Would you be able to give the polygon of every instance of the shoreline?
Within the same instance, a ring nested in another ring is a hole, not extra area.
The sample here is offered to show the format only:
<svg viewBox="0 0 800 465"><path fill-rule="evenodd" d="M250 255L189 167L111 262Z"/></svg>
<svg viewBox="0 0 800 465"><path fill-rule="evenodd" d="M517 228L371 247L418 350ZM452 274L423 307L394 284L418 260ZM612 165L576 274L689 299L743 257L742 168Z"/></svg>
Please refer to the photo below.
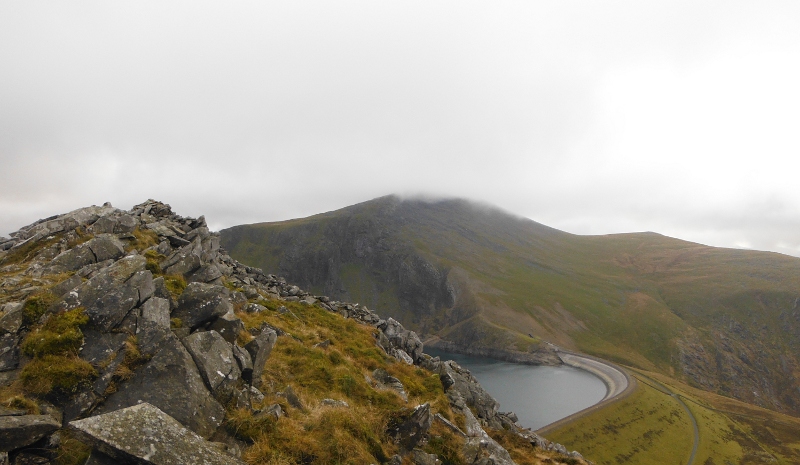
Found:
<svg viewBox="0 0 800 465"><path fill-rule="evenodd" d="M537 434L544 436L548 433L575 420L625 398L629 396L636 388L636 380L621 367L612 363L599 358L583 354L579 354L561 349L557 349L565 365L572 366L589 372L601 379L606 384L607 390L606 396L600 402L540 428L536 430Z"/></svg>
<svg viewBox="0 0 800 465"><path fill-rule="evenodd" d="M549 366L568 366L588 372L600 379L606 385L606 395L598 402L568 416L555 421L536 430L536 433L543 436L547 433L568 423L624 398L631 394L636 389L636 380L621 367L608 361L592 356L574 352L549 344L550 349L532 353L527 353L497 349L463 347L463 346L434 337L426 340L423 345L443 351L465 355L486 357L501 361L528 365Z"/></svg>

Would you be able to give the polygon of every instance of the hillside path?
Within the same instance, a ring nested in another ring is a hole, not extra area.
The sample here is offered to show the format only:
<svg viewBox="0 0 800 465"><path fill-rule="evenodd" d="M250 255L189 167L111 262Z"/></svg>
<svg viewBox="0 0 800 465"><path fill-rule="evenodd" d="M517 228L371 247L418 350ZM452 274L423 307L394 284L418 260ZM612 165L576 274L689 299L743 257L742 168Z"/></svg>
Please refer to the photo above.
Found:
<svg viewBox="0 0 800 465"><path fill-rule="evenodd" d="M640 379L640 381L659 391L672 397L679 403L688 415L692 423L694 436L694 440L691 455L686 465L693 465L695 460L696 455L699 444L699 427L696 418L691 411L688 406L683 400L680 395L674 392L666 386L652 378L641 373L636 373L641 377L646 378L649 382Z"/></svg>

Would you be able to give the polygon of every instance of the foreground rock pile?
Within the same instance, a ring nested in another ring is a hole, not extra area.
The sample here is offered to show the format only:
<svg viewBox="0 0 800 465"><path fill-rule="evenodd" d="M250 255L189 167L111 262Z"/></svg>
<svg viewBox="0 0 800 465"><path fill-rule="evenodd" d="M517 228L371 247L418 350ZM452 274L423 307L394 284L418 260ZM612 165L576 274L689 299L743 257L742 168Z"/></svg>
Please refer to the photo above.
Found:
<svg viewBox="0 0 800 465"><path fill-rule="evenodd" d="M169 205L151 200L124 212L109 205L89 207L37 222L0 241L0 388L11 393L22 388L38 395L36 404L21 395L9 397L8 407L0 407L0 464L53 463L62 436L75 437L93 449L87 463L237 464L244 446L221 429L228 407L249 409L262 400L262 373L281 330L267 326L245 332L245 325L233 310L255 313L269 311L254 298L315 305L378 329L376 344L400 362L423 367L439 375L453 410L465 415L466 431L431 411L427 403L416 408L409 418L389 431L414 463L436 463L436 458L415 449L436 420L463 438L468 463L513 464L508 452L484 432L486 427L509 430L544 450L568 451L518 426L514 414L498 412L498 404L469 373L453 362L425 356L420 338L392 318L384 319L365 307L309 294L280 278L236 262L220 249L218 235L209 231L204 218L184 218L173 213ZM392 389L405 397L402 382L377 369L370 378L376 387ZM281 407L276 404L261 413L281 418ZM348 407L344 402L325 399L332 405ZM291 387L282 393L293 403ZM403 457L395 456L391 463L400 463Z"/></svg>

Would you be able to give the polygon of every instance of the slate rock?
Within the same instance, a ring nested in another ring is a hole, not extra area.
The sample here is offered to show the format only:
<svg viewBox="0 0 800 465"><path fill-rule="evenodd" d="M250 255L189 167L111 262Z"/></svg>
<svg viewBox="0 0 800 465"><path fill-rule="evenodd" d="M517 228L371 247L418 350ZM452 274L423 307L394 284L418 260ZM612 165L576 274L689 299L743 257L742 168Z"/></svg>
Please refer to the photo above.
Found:
<svg viewBox="0 0 800 465"><path fill-rule="evenodd" d="M137 273L144 270L146 263L146 259L138 255L132 255L121 259L99 272L76 290L77 300L76 304L85 307L85 312L91 323L105 331L108 331L120 323L130 310L139 303L139 289L130 285L125 285L126 281Z"/></svg>
<svg viewBox="0 0 800 465"><path fill-rule="evenodd" d="M23 415L21 416L0 416L0 451L7 452L15 450L34 443L46 435L51 433L60 428L61 424L48 415Z"/></svg>
<svg viewBox="0 0 800 465"><path fill-rule="evenodd" d="M0 372L16 369L19 364L20 358L20 353L18 345L18 337L14 334L6 334L0 337Z"/></svg>
<svg viewBox="0 0 800 465"><path fill-rule="evenodd" d="M84 336L84 342L79 354L81 358L96 366L103 364L109 360L123 348L125 342L129 336L123 333L107 333L91 328L86 328L82 331Z"/></svg>
<svg viewBox="0 0 800 465"><path fill-rule="evenodd" d="M242 374L242 379L249 383L253 382L252 381L253 365L251 355L244 349L234 342L233 347L233 354L236 360Z"/></svg>
<svg viewBox="0 0 800 465"><path fill-rule="evenodd" d="M76 271L86 266L97 262L94 254L88 245L84 243L63 252L55 257L50 263L50 269L55 273L69 271Z"/></svg>
<svg viewBox="0 0 800 465"><path fill-rule="evenodd" d="M138 405L109 413L71 422L68 427L82 440L106 455L124 463L164 465L194 464L203 465L244 465L240 460L221 451L214 445L185 428L179 421L153 405L145 402Z"/></svg>
<svg viewBox="0 0 800 465"><path fill-rule="evenodd" d="M77 288L83 282L80 276L76 274L61 282L55 285L50 288L51 293L58 297L62 297L67 293Z"/></svg>
<svg viewBox="0 0 800 465"><path fill-rule="evenodd" d="M209 328L209 330L213 330L219 333L225 340L231 344L235 342L240 332L244 331L245 327L241 319L232 312L230 312L216 319Z"/></svg>
<svg viewBox="0 0 800 465"><path fill-rule="evenodd" d="M373 378L379 383L379 387L392 390L396 392L406 401L408 400L407 394L404 389L404 387L400 380L392 376L383 368L375 369L372 374Z"/></svg>
<svg viewBox="0 0 800 465"><path fill-rule="evenodd" d="M223 421L226 411L210 394L191 355L171 332L166 332L157 352L149 362L137 370L132 378L121 385L119 391L111 395L98 409L99 413L105 413L135 405L146 401L162 410L196 433L204 437L210 437Z"/></svg>
<svg viewBox="0 0 800 465"><path fill-rule="evenodd" d="M113 235L103 234L88 241L85 245L89 247L95 256L95 262L99 262L111 259L116 259L125 255L124 246L120 240Z"/></svg>
<svg viewBox="0 0 800 465"><path fill-rule="evenodd" d="M234 356L231 345L218 332L213 331L198 331L185 338L181 341L192 356L202 377L212 394L219 400L227 400L231 395L234 387L241 376L241 372Z"/></svg>
<svg viewBox="0 0 800 465"><path fill-rule="evenodd" d="M141 318L152 322L166 329L170 329L170 305L168 300L160 297L151 297L142 305L141 310L142 311Z"/></svg>
<svg viewBox="0 0 800 465"><path fill-rule="evenodd" d="M256 387L260 387L262 382L261 377L265 365L274 346L277 339L277 333L270 328L264 328L258 336L245 345L245 349L250 354L253 365L251 384Z"/></svg>
<svg viewBox="0 0 800 465"><path fill-rule="evenodd" d="M433 418L429 403L425 403L416 407L407 418L397 424L390 424L388 434L406 450L411 451L426 438L429 430L432 424Z"/></svg>
<svg viewBox="0 0 800 465"><path fill-rule="evenodd" d="M119 216L114 227L114 234L124 234L133 232L139 224L139 221L131 215L124 214Z"/></svg>
<svg viewBox="0 0 800 465"><path fill-rule="evenodd" d="M25 305L21 302L6 303L2 308L3 313L0 317L0 335L5 334L16 334L19 330L23 321L23 314L22 310Z"/></svg>
<svg viewBox="0 0 800 465"><path fill-rule="evenodd" d="M388 340L391 347L405 351L415 362L422 357L423 349L423 344L415 332L407 330L398 322L389 317L386 321L379 323L378 327L385 335ZM386 349L390 349L390 347L383 347Z"/></svg>
<svg viewBox="0 0 800 465"><path fill-rule="evenodd" d="M224 286L201 283L190 283L178 299L178 305L172 314L172 318L178 318L182 321L184 326L189 328L194 329L214 319L233 311L232 305L228 297L230 292Z"/></svg>
<svg viewBox="0 0 800 465"><path fill-rule="evenodd" d="M138 296L138 304L139 306L155 294L155 286L152 274L148 269L144 271L140 271L134 274L125 284L129 287L136 289Z"/></svg>
<svg viewBox="0 0 800 465"><path fill-rule="evenodd" d="M222 277L222 274L218 267L213 263L209 263L211 264L202 265L195 271L190 274L187 278L187 281L194 282L200 282L207 283L212 282Z"/></svg>
<svg viewBox="0 0 800 465"><path fill-rule="evenodd" d="M196 241L185 246L176 251L169 257L160 263L161 268L168 274L175 274L186 275L200 268L202 264L200 257L202 250L200 242Z"/></svg>
<svg viewBox="0 0 800 465"><path fill-rule="evenodd" d="M113 231L118 219L108 216L97 219L91 227L91 230L94 234L111 233L115 232Z"/></svg>
<svg viewBox="0 0 800 465"><path fill-rule="evenodd" d="M259 313L263 312L267 310L267 308L259 304L255 303L250 303L246 305L245 304L244 310L245 312L250 313Z"/></svg>

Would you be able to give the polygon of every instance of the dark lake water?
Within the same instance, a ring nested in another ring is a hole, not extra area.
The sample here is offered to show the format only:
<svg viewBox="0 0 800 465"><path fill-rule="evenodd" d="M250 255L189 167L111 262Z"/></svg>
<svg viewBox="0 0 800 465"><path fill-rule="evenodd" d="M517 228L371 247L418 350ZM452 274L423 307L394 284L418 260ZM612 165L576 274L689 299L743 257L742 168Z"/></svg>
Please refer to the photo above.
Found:
<svg viewBox="0 0 800 465"><path fill-rule="evenodd" d="M606 386L599 378L583 370L566 366L556 367L523 365L486 358L462 355L426 348L425 353L443 360L454 360L462 367L468 369L481 384L500 404L500 411L512 411L517 414L521 425L535 430L590 406L602 400L606 393Z"/></svg>

